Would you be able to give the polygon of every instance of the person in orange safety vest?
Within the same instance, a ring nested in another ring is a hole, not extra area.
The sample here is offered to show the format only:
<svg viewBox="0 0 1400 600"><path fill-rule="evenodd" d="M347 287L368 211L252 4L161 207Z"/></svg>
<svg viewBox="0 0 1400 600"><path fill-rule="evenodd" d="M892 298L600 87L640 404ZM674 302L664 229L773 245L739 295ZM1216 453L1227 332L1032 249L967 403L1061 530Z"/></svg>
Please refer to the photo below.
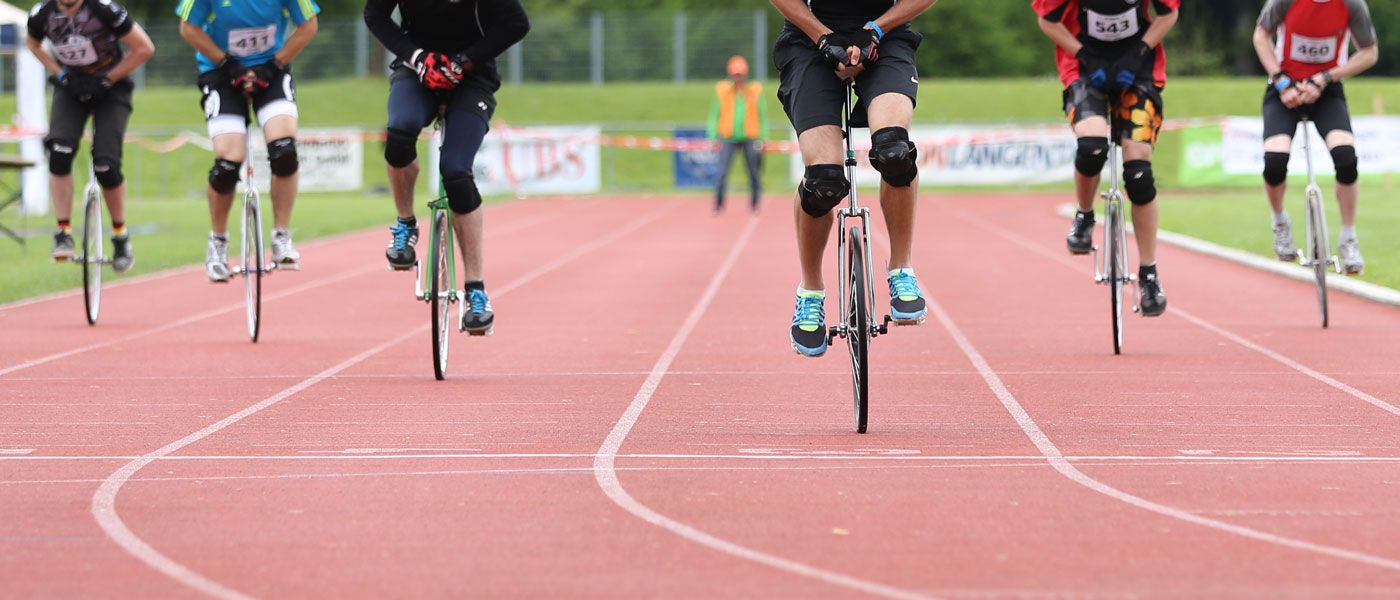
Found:
<svg viewBox="0 0 1400 600"><path fill-rule="evenodd" d="M742 150L749 175L752 198L751 208L756 213L759 209L761 184L760 177L760 161L762 138L767 126L767 112L762 97L762 83L747 81L748 63L742 56L734 56L729 61L727 69L730 77L717 83L708 121L707 138L722 141L719 163L719 174L716 186L715 213L722 211L729 168L736 150Z"/></svg>

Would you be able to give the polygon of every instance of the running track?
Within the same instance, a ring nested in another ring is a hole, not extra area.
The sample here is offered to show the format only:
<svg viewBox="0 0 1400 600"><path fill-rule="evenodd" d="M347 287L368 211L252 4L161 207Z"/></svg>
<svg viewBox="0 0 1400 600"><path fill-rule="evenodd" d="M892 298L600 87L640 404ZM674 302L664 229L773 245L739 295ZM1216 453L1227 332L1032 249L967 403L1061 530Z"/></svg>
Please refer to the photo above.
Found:
<svg viewBox="0 0 1400 600"><path fill-rule="evenodd" d="M1333 329L1316 328L1312 287L1167 247L1160 258L1171 309L1162 319L1128 318L1125 355L1112 357L1105 290L1092 284L1089 259L1065 255L1058 197L927 197L921 205L916 263L933 307L924 327L897 329L873 344L871 434L853 434L844 347L817 361L792 355L785 338L796 265L786 198L772 198L761 219L737 210L712 219L702 198L536 199L488 208L488 273L499 324L493 338L455 337L448 382L432 380L426 307L410 300L411 276L382 268L383 231L364 232L304 245L306 270L266 278L263 341L250 345L242 324L241 286L209 286L193 268L113 286L105 292L100 326L87 327L74 294L0 307L0 597L146 597L1051 598L1400 598L1400 311L1333 294Z"/></svg>

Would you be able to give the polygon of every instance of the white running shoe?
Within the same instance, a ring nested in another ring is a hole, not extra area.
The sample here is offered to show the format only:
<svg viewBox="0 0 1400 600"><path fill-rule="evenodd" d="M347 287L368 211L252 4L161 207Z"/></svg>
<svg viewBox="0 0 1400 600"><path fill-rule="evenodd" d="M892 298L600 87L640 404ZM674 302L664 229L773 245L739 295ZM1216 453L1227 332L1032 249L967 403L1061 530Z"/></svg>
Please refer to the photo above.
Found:
<svg viewBox="0 0 1400 600"><path fill-rule="evenodd" d="M1359 275L1364 272L1365 264L1364 260L1360 252L1358 243L1355 238L1339 240L1337 250L1344 273L1348 275Z"/></svg>
<svg viewBox="0 0 1400 600"><path fill-rule="evenodd" d="M278 269L289 270L300 270L300 255L293 245L290 232L286 230L274 229L272 233L272 260Z"/></svg>
<svg viewBox="0 0 1400 600"><path fill-rule="evenodd" d="M1297 260L1297 249L1292 236L1291 227L1291 222L1275 223L1273 230L1274 236L1273 248L1278 259L1282 261L1293 261Z"/></svg>
<svg viewBox="0 0 1400 600"><path fill-rule="evenodd" d="M221 240L210 236L207 247L205 265L207 278L212 282L228 282L231 274L227 258L227 240Z"/></svg>

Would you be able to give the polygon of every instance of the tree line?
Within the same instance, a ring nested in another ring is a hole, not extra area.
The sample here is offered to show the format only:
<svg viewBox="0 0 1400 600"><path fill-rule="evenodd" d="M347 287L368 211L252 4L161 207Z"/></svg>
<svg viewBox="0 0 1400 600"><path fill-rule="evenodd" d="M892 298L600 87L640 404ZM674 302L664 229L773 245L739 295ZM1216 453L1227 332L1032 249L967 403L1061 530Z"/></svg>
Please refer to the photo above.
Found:
<svg viewBox="0 0 1400 600"><path fill-rule="evenodd" d="M918 56L920 71L931 75L953 77L1047 76L1054 72L1050 43L1039 30L1028 0L941 0L911 25L926 36ZM1178 25L1166 40L1170 75L1231 76L1263 75L1251 44L1251 37L1263 0L1183 0ZM748 0L523 0L526 9L534 18L573 17L593 12L652 12L768 9L771 13L772 36L776 36L782 20L767 2ZM1369 74L1400 76L1400 1L1374 0L1369 3L1381 43L1380 62ZM123 3L140 21L174 19L175 2L169 0L128 0ZM363 0L318 0L324 18L355 18L362 13Z"/></svg>

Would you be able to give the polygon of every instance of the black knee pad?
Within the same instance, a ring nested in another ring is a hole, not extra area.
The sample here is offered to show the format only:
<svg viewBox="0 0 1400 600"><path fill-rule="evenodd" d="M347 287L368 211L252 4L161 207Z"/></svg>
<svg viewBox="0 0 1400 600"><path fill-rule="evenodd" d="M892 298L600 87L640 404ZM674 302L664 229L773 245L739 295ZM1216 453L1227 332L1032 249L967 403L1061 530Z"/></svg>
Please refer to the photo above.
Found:
<svg viewBox="0 0 1400 600"><path fill-rule="evenodd" d="M268 143L267 148L270 166L270 170L273 175L284 177L292 175L298 171L299 161L296 150L295 138L290 137L283 137Z"/></svg>
<svg viewBox="0 0 1400 600"><path fill-rule="evenodd" d="M50 173L59 176L69 175L72 169L77 143L69 140L46 140L45 145L48 152L48 160Z"/></svg>
<svg viewBox="0 0 1400 600"><path fill-rule="evenodd" d="M1265 167L1263 173L1263 177L1266 183L1271 186L1277 186L1282 184L1286 181L1288 173L1288 163L1290 159L1290 153L1274 152L1265 152L1264 157Z"/></svg>
<svg viewBox="0 0 1400 600"><path fill-rule="evenodd" d="M1075 162L1076 170L1086 177L1095 177L1101 174L1102 170L1108 159L1109 143L1107 137L1083 137L1078 139L1078 144Z"/></svg>
<svg viewBox="0 0 1400 600"><path fill-rule="evenodd" d="M212 189L221 194L227 194L233 192L239 180L239 173L242 163L223 159L216 159L209 175L209 183Z"/></svg>
<svg viewBox="0 0 1400 600"><path fill-rule="evenodd" d="M1354 146L1348 145L1342 145L1334 148L1330 151L1336 170L1336 179L1338 183L1347 185L1356 183L1359 177L1358 168L1358 160Z"/></svg>
<svg viewBox="0 0 1400 600"><path fill-rule="evenodd" d="M388 128L386 133L385 152L385 160L391 166L397 168L404 168L411 164L417 157L416 148L418 133L394 128Z"/></svg>
<svg viewBox="0 0 1400 600"><path fill-rule="evenodd" d="M114 161L108 158L95 158L93 161L93 168L94 176L103 189L113 189L121 185L124 180L119 161Z"/></svg>
<svg viewBox="0 0 1400 600"><path fill-rule="evenodd" d="M1124 165L1124 188L1131 203L1135 205L1147 205L1154 201L1157 194L1151 163L1144 160L1127 161Z"/></svg>
<svg viewBox="0 0 1400 600"><path fill-rule="evenodd" d="M872 148L869 155L872 166L881 174L884 181L895 187L909 187L917 175L917 148L909 139L907 129L900 127L886 127L872 133Z"/></svg>
<svg viewBox="0 0 1400 600"><path fill-rule="evenodd" d="M482 200L478 189L475 184L473 174L458 174L444 177L443 183L448 199L451 210L457 214L469 214L481 206Z"/></svg>
<svg viewBox="0 0 1400 600"><path fill-rule="evenodd" d="M815 218L824 217L849 194L850 184L842 167L835 164L817 164L806 167L804 181L799 187L800 204L804 212Z"/></svg>

